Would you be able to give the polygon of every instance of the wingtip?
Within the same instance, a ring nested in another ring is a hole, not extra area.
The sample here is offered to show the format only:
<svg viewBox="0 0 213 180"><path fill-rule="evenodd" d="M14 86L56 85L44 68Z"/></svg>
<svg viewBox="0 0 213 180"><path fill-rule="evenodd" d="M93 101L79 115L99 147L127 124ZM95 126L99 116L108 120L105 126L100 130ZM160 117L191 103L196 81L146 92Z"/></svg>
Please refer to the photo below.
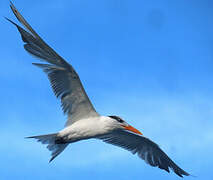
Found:
<svg viewBox="0 0 213 180"><path fill-rule="evenodd" d="M24 139L29 139L34 137L24 137Z"/></svg>
<svg viewBox="0 0 213 180"><path fill-rule="evenodd" d="M18 25L14 22L8 18L6 17L4 17L5 19L17 27Z"/></svg>
<svg viewBox="0 0 213 180"><path fill-rule="evenodd" d="M42 68L43 69L46 64L36 63L32 63L32 65L37 66L35 67Z"/></svg>
<svg viewBox="0 0 213 180"><path fill-rule="evenodd" d="M16 9L12 1L8 1L10 2L10 5L11 9Z"/></svg>
<svg viewBox="0 0 213 180"><path fill-rule="evenodd" d="M32 63L32 65L37 66L41 65L39 64L41 63Z"/></svg>
<svg viewBox="0 0 213 180"><path fill-rule="evenodd" d="M183 178L185 176L192 176L192 175L184 171L185 172L179 173L181 172L175 172L179 177Z"/></svg>
<svg viewBox="0 0 213 180"><path fill-rule="evenodd" d="M15 9L16 9L13 3L10 1L10 7L13 12Z"/></svg>
<svg viewBox="0 0 213 180"><path fill-rule="evenodd" d="M11 5L13 5L12 1L9 1Z"/></svg>
<svg viewBox="0 0 213 180"><path fill-rule="evenodd" d="M36 136L30 136L26 137L23 138L27 139L32 138L36 138Z"/></svg>
<svg viewBox="0 0 213 180"><path fill-rule="evenodd" d="M54 156L50 158L49 163L51 163L55 157Z"/></svg>
<svg viewBox="0 0 213 180"><path fill-rule="evenodd" d="M13 24L14 24L14 22L8 18L4 16L5 19Z"/></svg>
<svg viewBox="0 0 213 180"><path fill-rule="evenodd" d="M190 176L196 178L194 177L198 177L196 175L190 174L186 172L184 172L186 173L182 175L186 176Z"/></svg>
<svg viewBox="0 0 213 180"><path fill-rule="evenodd" d="M8 21L12 21L10 19L5 16L2 17L4 18Z"/></svg>

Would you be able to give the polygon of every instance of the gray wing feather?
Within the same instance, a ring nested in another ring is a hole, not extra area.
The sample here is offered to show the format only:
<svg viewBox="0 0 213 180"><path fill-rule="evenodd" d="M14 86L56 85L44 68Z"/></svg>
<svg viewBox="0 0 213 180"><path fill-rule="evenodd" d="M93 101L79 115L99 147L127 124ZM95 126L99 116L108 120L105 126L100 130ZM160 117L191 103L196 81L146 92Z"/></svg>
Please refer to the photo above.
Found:
<svg viewBox="0 0 213 180"><path fill-rule="evenodd" d="M114 132L110 134L104 135L98 138L100 139L107 143L121 147L127 150L133 152L131 153L136 154L141 158L147 163L152 166L156 166L168 172L170 172L169 168L170 169L172 169L178 176L183 177L183 174L184 175L188 176L189 174L176 165L160 148L158 145L147 138L146 137L137 135L126 131L120 130Z"/></svg>
<svg viewBox="0 0 213 180"><path fill-rule="evenodd" d="M80 119L89 117L94 116L99 116L97 112L96 112L85 91L78 75L72 66L69 64L41 39L41 38L32 28L22 16L11 2L10 7L17 18L25 27L28 31L25 30L14 22L7 18L6 19L16 26L21 35L22 39L25 44L24 45L25 50L34 56L49 63L49 64L32 63L35 65L43 69L43 71L47 74L56 97L61 99L61 103L64 113L68 115L68 119L65 126L67 126Z"/></svg>

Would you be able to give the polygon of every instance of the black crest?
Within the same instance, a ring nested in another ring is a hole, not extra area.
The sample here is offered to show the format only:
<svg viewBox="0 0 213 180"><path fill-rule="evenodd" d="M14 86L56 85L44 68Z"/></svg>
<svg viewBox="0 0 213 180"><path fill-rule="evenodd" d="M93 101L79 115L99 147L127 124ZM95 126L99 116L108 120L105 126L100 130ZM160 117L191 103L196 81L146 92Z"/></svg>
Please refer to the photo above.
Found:
<svg viewBox="0 0 213 180"><path fill-rule="evenodd" d="M121 123L125 122L124 121L124 119L123 121L120 117L116 116L107 116L114 119Z"/></svg>

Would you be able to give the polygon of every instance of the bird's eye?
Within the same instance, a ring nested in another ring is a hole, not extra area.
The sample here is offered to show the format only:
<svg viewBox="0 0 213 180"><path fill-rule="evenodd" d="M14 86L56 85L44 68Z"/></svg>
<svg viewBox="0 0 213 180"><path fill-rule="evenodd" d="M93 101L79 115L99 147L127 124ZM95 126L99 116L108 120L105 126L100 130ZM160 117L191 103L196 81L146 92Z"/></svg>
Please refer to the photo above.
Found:
<svg viewBox="0 0 213 180"><path fill-rule="evenodd" d="M121 123L125 122L121 119L119 118L118 118L117 121Z"/></svg>
<svg viewBox="0 0 213 180"><path fill-rule="evenodd" d="M123 123L125 121L120 118L121 117L115 116L108 116L110 117L118 121L118 122Z"/></svg>

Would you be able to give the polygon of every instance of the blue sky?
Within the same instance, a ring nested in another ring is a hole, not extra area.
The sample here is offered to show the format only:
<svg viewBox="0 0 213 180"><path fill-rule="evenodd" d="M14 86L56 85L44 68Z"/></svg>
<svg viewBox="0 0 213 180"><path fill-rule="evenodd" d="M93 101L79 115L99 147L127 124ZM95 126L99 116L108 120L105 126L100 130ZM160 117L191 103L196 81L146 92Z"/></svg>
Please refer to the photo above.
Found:
<svg viewBox="0 0 213 180"><path fill-rule="evenodd" d="M213 23L212 18L213 1L183 0L176 1L164 0L138 0L134 1L126 0L83 0L27 1L15 0L14 4L44 40L69 62L73 65L79 74L87 92L98 112L104 115L119 115L154 141L179 165L185 170L197 176L196 180L201 179L212 179L213 120L213 85L212 81L213 73ZM0 25L1 68L0 75L1 86L0 91L0 108L1 118L0 135L1 139L0 150L0 179L82 179L135 179L179 179L174 173L169 174L159 169L150 167L137 157L122 149L94 140L79 142L71 145L49 165L48 161L51 156L46 148L33 140L23 138L27 136L56 132L63 128L66 119L60 108L60 102L55 98L45 74L39 69L30 64L38 61L25 52L22 46L23 44L16 28L2 18ZM9 1L4 0L0 2L0 15L15 20L14 16L10 10ZM194 177L186 177L187 180Z"/></svg>

